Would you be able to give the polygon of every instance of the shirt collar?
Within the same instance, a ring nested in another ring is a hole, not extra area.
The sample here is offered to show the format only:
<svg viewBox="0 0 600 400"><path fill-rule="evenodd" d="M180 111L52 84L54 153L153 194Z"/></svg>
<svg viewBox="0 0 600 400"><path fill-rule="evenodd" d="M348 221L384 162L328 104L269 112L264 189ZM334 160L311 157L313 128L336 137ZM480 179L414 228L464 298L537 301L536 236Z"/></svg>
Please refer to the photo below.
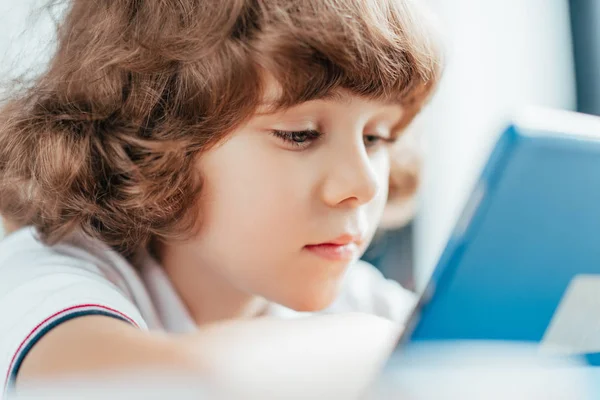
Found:
<svg viewBox="0 0 600 400"><path fill-rule="evenodd" d="M140 256L141 275L151 296L158 314L166 331L176 333L189 333L197 330L197 326L191 317L186 307L163 268L159 264L155 258L150 255L146 250Z"/></svg>

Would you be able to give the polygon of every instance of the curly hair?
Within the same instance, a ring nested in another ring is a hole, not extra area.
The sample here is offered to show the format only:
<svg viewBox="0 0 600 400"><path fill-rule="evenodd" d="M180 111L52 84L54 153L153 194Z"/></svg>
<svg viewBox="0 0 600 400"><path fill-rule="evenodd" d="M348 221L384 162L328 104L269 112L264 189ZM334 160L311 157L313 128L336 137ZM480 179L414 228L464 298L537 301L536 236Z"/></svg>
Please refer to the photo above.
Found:
<svg viewBox="0 0 600 400"><path fill-rule="evenodd" d="M164 240L189 236L199 217L197 203L202 186L202 173L195 168L195 159L250 117L260 103L263 94L265 72L276 79L282 90L273 107L279 109L322 97L341 87L361 96L397 102L405 108L403 127L409 123L428 99L441 73L441 56L426 19L412 0L73 0L57 30L57 49L46 69L24 90L14 94L0 109L0 213L17 226L34 225L45 243L53 244L77 228L102 241L127 256L156 237ZM396 186L391 194L403 193Z"/></svg>

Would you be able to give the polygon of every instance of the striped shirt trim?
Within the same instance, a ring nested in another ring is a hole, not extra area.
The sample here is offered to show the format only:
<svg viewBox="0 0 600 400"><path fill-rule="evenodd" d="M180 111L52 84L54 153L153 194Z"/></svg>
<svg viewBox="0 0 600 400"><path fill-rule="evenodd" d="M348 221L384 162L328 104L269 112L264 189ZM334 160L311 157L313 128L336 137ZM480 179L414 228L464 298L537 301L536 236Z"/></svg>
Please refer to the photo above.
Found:
<svg viewBox="0 0 600 400"><path fill-rule="evenodd" d="M36 326L27 336L19 346L11 361L6 377L4 390L5 394L11 389L14 384L21 365L26 355L37 342L47 333L53 328L64 322L77 317L92 315L102 315L116 318L122 320L131 324L138 328L140 327L134 320L121 312L112 308L97 304L83 304L64 309L52 315Z"/></svg>

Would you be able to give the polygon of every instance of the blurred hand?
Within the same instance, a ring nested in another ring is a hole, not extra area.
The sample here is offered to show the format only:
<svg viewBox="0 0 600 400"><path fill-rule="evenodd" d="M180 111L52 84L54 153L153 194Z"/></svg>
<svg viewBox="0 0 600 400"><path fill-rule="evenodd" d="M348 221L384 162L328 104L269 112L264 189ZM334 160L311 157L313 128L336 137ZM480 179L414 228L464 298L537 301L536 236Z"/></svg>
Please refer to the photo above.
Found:
<svg viewBox="0 0 600 400"><path fill-rule="evenodd" d="M203 350L208 354L213 375L210 380L219 390L225 388L229 398L269 399L273 398L298 399L358 399L375 379L392 350L400 333L398 327L387 320L365 314L343 314L319 315L299 319L285 320L268 318L252 321L227 323L213 326L207 333L209 337Z"/></svg>

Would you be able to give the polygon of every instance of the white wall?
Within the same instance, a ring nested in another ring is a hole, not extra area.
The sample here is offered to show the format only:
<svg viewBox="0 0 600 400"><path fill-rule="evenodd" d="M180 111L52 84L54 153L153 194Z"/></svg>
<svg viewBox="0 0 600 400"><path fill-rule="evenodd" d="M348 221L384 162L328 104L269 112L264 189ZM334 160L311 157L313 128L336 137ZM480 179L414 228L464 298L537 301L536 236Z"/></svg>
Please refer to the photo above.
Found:
<svg viewBox="0 0 600 400"><path fill-rule="evenodd" d="M421 211L417 224L416 243L417 287L423 288L451 232L454 223L487 155L507 117L525 103L570 109L575 109L574 77L567 0L429 0L441 19L448 53L447 70L437 95L422 117L427 128L426 145L426 167L421 200Z"/></svg>
<svg viewBox="0 0 600 400"><path fill-rule="evenodd" d="M5 85L9 80L17 77L24 73L26 69L31 68L35 71L35 67L43 66L52 48L51 44L55 31L54 25L47 13L37 11L43 6L50 2L47 0L0 0L0 83L0 97L3 97ZM4 234L0 223L0 240Z"/></svg>
<svg viewBox="0 0 600 400"><path fill-rule="evenodd" d="M42 7L48 4L49 0L0 0L0 60L0 78L3 83L8 79L16 77L23 73L27 69L43 66L51 51L55 32L55 27L47 12L42 12Z"/></svg>

